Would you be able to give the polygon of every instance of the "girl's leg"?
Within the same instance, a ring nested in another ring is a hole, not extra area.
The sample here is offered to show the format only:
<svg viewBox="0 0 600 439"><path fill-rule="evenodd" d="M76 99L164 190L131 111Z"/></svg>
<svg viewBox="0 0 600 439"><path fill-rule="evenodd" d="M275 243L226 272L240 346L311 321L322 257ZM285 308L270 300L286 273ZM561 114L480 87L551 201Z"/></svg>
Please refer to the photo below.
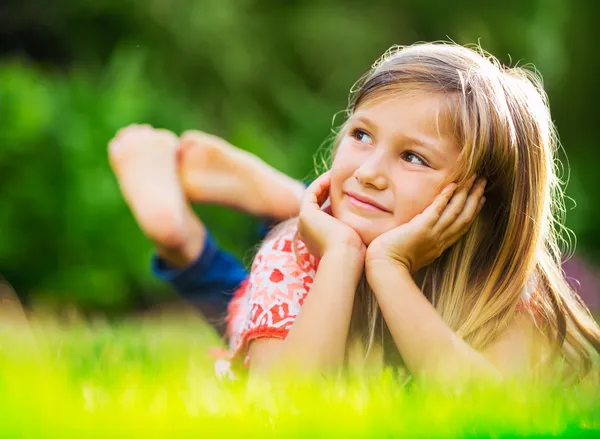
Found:
<svg viewBox="0 0 600 439"><path fill-rule="evenodd" d="M230 206L247 212L280 220L297 214L304 185L278 172L257 158L230 145L221 139L198 132L187 133L180 147L178 137L165 130L155 130L148 126L131 126L119 132L109 147L110 162L117 177L122 193L140 227L156 246L157 254L153 261L153 271L160 278L171 283L182 296L194 302L207 317L222 317L232 294L247 275L242 263L217 247L202 223L195 215L188 204L187 199ZM224 329L212 320L218 330Z"/></svg>
<svg viewBox="0 0 600 439"><path fill-rule="evenodd" d="M202 223L193 213L182 190L177 174L177 159L179 140L173 133L165 130L157 130L147 125L132 125L119 131L109 145L109 157L111 165L116 176L123 196L141 229L156 246L158 254L174 267L183 267L195 260L202 252L206 235L206 231Z"/></svg>
<svg viewBox="0 0 600 439"><path fill-rule="evenodd" d="M152 262L153 273L159 278L170 283L180 295L195 304L219 332L223 332L222 319L232 294L247 276L242 263L219 249L210 237L201 221L196 217L188 203L180 185L177 167L179 140L174 134L163 130L155 130L148 126L130 126L120 131L110 144L109 149L110 163L117 177L121 191L139 226L156 247L156 254Z"/></svg>
<svg viewBox="0 0 600 439"><path fill-rule="evenodd" d="M237 258L220 248L207 232L203 247L202 252L193 262L182 268L174 267L156 254L152 259L152 272L158 278L171 284L180 295L199 309L207 320L222 336L225 332L226 326L225 317L229 303L234 294L246 279L248 274L243 265Z"/></svg>
<svg viewBox="0 0 600 439"><path fill-rule="evenodd" d="M146 125L133 125L120 131L109 145L109 157L123 195L142 230L156 244L159 255L175 266L183 267L195 260L201 254L206 236L206 228L192 211L188 201L210 203L231 207L276 221L283 220L297 215L305 185L271 167L254 155L234 147L222 139L197 131L186 132L180 139L167 130L158 130Z"/></svg>
<svg viewBox="0 0 600 439"><path fill-rule="evenodd" d="M232 207L251 214L280 221L298 215L301 198L305 188L304 184L276 170L254 155L233 146L221 138L198 131L188 131L181 136L180 175L185 194L192 202L211 203Z"/></svg>

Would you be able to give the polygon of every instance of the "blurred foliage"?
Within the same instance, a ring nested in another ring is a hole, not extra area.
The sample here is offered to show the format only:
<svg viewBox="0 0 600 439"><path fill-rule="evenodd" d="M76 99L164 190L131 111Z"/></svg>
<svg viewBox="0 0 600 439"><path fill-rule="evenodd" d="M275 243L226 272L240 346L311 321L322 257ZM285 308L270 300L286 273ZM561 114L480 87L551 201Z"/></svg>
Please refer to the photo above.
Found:
<svg viewBox="0 0 600 439"><path fill-rule="evenodd" d="M137 228L121 197L106 158L106 143L119 128L134 122L145 122L179 132L194 127L222 136L296 178L303 178L311 172L314 153L330 133L333 115L345 107L349 87L389 45L450 38L459 43L478 43L507 63L533 63L543 75L562 142L570 160L571 173L568 194L578 202L578 208L568 213L568 224L579 236L578 250L597 261L600 257L600 205L593 203L598 180L598 126L594 117L600 96L594 80L600 60L593 38L599 5L594 1L544 0L491 2L483 4L475 0L365 1L183 0L56 0L50 5L42 0L4 1L0 7L0 224L0 271L22 295L50 304L74 303L83 308L119 312L164 298L164 288L151 280L146 266L152 248ZM223 209L200 207L202 218L224 246L242 256L256 241L256 220Z"/></svg>

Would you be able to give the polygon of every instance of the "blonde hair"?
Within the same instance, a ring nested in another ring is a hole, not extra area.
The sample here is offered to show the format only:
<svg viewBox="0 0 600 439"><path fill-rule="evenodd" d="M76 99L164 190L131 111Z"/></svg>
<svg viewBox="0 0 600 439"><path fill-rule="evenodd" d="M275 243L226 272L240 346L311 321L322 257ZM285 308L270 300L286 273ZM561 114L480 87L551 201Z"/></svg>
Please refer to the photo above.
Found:
<svg viewBox="0 0 600 439"><path fill-rule="evenodd" d="M589 311L566 281L561 267L563 234L564 198L556 168L558 143L541 80L535 73L524 69L505 67L478 47L472 49L448 43L424 43L405 47L394 46L382 56L351 90L347 116L366 103L393 93L413 92L440 93L452 109L455 140L462 150L457 163L460 174L455 177L460 184L474 173L487 179L486 204L464 237L422 272L421 288L447 324L475 349L485 348L499 336L515 316L526 290L533 291L536 324L571 370L579 377L587 373L593 362L593 351L600 351L600 330ZM373 295L364 279L357 291L352 328L362 336L368 353L374 345L388 346L390 337ZM342 126L333 145L331 161L344 131Z"/></svg>

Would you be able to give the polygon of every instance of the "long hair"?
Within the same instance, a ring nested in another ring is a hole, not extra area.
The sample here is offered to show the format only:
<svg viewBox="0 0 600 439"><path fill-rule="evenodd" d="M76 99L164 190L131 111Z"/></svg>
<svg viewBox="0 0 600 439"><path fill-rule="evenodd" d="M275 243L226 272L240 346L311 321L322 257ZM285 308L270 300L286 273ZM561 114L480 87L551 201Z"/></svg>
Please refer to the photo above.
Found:
<svg viewBox="0 0 600 439"><path fill-rule="evenodd" d="M420 287L447 324L475 349L485 348L499 336L515 316L526 291L534 302L531 318L577 378L583 376L592 364L594 351L600 351L600 330L589 311L567 282L561 267L566 229L563 225L564 197L557 169L558 139L551 119L546 95L537 74L522 68L505 67L478 47L472 49L448 43L425 43L405 47L395 46L388 50L351 89L346 116L351 116L362 104L398 93L437 93L445 99L452 116L455 140L462 150L458 159L456 180L459 184L474 174L487 178L486 203L466 234L433 263L419 273ZM373 294L364 278L358 287L350 331L360 332L368 354L374 345L390 346L390 337ZM344 131L344 122L334 142L329 159L331 164Z"/></svg>

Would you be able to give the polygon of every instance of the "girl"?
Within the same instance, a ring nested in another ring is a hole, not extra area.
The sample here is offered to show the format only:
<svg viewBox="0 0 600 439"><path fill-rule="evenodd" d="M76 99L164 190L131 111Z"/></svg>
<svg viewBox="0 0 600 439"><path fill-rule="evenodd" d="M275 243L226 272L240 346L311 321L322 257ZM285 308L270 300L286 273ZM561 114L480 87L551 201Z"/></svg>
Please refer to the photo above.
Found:
<svg viewBox="0 0 600 439"><path fill-rule="evenodd" d="M317 179L306 191L298 219L285 222L270 234L255 258L248 281L241 286L229 308L230 359L235 363L244 357L252 375L293 368L312 371L339 368L344 362L349 338L362 341L368 356L376 345L387 354L396 351L411 374L450 382L473 376L497 379L530 371L556 357L561 358L572 376L581 377L589 370L600 347L600 329L575 293L569 288L560 269L561 258L555 226L562 199L554 166L556 143L545 95L537 79L524 70L501 67L491 56L451 44L420 44L389 50L358 83L351 92L348 116L333 145L331 170ZM330 208L320 208L327 198Z"/></svg>

